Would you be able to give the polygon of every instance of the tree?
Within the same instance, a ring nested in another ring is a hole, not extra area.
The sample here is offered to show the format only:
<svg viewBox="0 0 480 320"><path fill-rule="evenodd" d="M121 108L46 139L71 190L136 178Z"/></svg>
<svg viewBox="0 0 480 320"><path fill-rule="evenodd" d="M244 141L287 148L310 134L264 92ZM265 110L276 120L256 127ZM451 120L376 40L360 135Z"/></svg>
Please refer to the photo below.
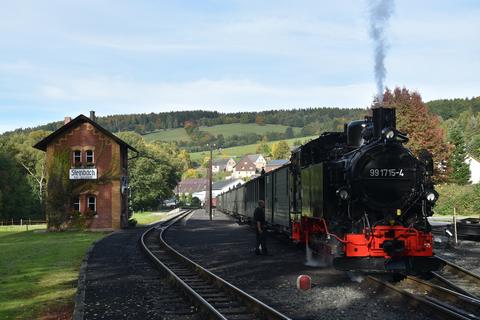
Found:
<svg viewBox="0 0 480 320"><path fill-rule="evenodd" d="M17 161L24 169L28 175L32 188L33 193L38 197L41 207L43 207L43 203L46 175L46 156L45 152L33 148L33 145L40 141L50 134L50 131L38 130L37 131L33 131L26 135L24 134L19 134L15 135L10 138L10 147L15 151L15 158Z"/></svg>
<svg viewBox="0 0 480 320"><path fill-rule="evenodd" d="M257 114L259 115L256 115L255 119L255 123L258 125L265 125L265 117L263 115Z"/></svg>
<svg viewBox="0 0 480 320"><path fill-rule="evenodd" d="M254 117L248 113L242 113L240 116L240 123L244 123L244 124L248 123L252 123L254 121Z"/></svg>
<svg viewBox="0 0 480 320"><path fill-rule="evenodd" d="M0 219L9 219L13 218L17 219L24 218L35 217L35 212L38 211L39 203L31 191L31 189L23 170L16 162L12 154L0 147L0 181L3 181L0 185Z"/></svg>
<svg viewBox="0 0 480 320"><path fill-rule="evenodd" d="M160 205L162 200L170 198L173 194L173 190L180 178L181 172L183 172L187 166L184 155L172 144L157 142L153 144L147 144L141 135L129 132L118 133L119 137L134 147L139 151L138 157L130 161L129 166L129 184L132 191L132 206L134 210L156 209Z"/></svg>
<svg viewBox="0 0 480 320"><path fill-rule="evenodd" d="M272 155L272 151L270 147L265 138L257 145L256 152L257 154L261 154L267 157L269 157Z"/></svg>
<svg viewBox="0 0 480 320"><path fill-rule="evenodd" d="M385 93L383 102L385 107L394 107L397 111L397 128L402 132L408 134L409 140L407 147L411 149L414 154L418 155L422 149L426 149L433 155L435 174L435 180L438 182L443 182L447 180L448 174L450 169L447 165L451 152L451 147L446 141L444 131L440 124L438 116L432 115L429 111L418 92L411 92L405 88L401 89L397 87L393 92L387 89Z"/></svg>
<svg viewBox="0 0 480 320"><path fill-rule="evenodd" d="M292 127L287 127L285 131L285 137L286 139L290 139L294 137L294 133Z"/></svg>
<svg viewBox="0 0 480 320"><path fill-rule="evenodd" d="M451 168L450 181L457 184L462 185L468 184L470 179L470 172L469 165L465 161L466 157L467 157L465 141L460 127L457 124L449 133L449 138L451 142L454 146L454 150L450 159L449 164Z"/></svg>
<svg viewBox="0 0 480 320"><path fill-rule="evenodd" d="M287 142L283 140L282 140L273 144L272 149L272 155L273 159L288 159L291 153L290 148Z"/></svg>

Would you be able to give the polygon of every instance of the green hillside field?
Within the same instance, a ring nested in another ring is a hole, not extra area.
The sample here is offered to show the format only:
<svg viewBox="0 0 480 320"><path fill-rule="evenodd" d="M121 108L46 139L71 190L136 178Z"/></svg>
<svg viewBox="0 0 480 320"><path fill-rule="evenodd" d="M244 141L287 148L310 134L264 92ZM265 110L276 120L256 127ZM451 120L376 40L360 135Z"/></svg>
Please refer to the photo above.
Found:
<svg viewBox="0 0 480 320"><path fill-rule="evenodd" d="M263 135L269 132L276 132L283 133L289 126L272 124L260 125L253 123L244 124L240 123L234 123L232 124L226 124L213 126L209 127L205 126L201 126L199 130L207 132L215 136L222 134L226 138L235 135L241 135L247 133L253 133ZM149 142L160 140L161 141L191 141L184 128L161 130L147 134L143 136L146 141ZM297 127L292 127L294 134L300 134L301 128Z"/></svg>
<svg viewBox="0 0 480 320"><path fill-rule="evenodd" d="M150 133L143 136L144 138L147 142L160 141L165 141L169 142L174 141L184 141L188 142L191 141L191 140L184 128L175 128L177 129L173 129L161 130Z"/></svg>
<svg viewBox="0 0 480 320"><path fill-rule="evenodd" d="M232 157L237 160L244 155L249 154L254 154L259 143L234 147L222 149L221 151L215 151L214 156L215 159ZM198 152L190 154L192 161L200 162L204 157L210 156L208 151L203 152ZM284 140L289 144L289 147L293 145L294 141L299 140L303 143L307 142L318 137L319 136L308 136L306 137L296 138ZM270 147L277 141L268 142Z"/></svg>

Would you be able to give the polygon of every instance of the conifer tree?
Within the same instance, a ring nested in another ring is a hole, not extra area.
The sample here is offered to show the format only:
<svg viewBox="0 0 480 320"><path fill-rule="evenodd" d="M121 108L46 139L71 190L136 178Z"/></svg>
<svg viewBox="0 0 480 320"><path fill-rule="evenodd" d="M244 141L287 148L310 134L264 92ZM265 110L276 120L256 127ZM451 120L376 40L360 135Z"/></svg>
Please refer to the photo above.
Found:
<svg viewBox="0 0 480 320"><path fill-rule="evenodd" d="M452 128L449 134L449 138L451 142L454 146L454 150L450 159L449 165L451 168L450 181L457 184L462 185L468 184L470 179L470 172L469 165L465 161L466 157L467 157L465 141L460 127L457 125Z"/></svg>

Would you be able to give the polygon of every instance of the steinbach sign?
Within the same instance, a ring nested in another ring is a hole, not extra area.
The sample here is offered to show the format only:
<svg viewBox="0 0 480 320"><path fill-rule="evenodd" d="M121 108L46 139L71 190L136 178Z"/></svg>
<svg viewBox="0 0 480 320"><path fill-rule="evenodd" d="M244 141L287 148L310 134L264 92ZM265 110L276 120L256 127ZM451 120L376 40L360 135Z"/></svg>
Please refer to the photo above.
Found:
<svg viewBox="0 0 480 320"><path fill-rule="evenodd" d="M69 175L70 180L87 179L97 179L97 170L96 168L94 169L71 169L70 168Z"/></svg>

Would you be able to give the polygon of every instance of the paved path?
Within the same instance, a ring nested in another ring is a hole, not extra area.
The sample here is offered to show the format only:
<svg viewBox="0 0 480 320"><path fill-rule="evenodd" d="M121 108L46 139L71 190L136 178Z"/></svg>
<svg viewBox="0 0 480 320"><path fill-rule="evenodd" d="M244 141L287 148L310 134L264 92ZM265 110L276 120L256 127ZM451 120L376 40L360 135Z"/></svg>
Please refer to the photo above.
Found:
<svg viewBox="0 0 480 320"><path fill-rule="evenodd" d="M179 305L184 308L184 301L164 280L158 271L154 269L140 248L139 239L144 229L133 229L118 232L105 238L96 244L89 258L86 273L85 304L84 319L143 319L193 319L190 314L178 315Z"/></svg>

